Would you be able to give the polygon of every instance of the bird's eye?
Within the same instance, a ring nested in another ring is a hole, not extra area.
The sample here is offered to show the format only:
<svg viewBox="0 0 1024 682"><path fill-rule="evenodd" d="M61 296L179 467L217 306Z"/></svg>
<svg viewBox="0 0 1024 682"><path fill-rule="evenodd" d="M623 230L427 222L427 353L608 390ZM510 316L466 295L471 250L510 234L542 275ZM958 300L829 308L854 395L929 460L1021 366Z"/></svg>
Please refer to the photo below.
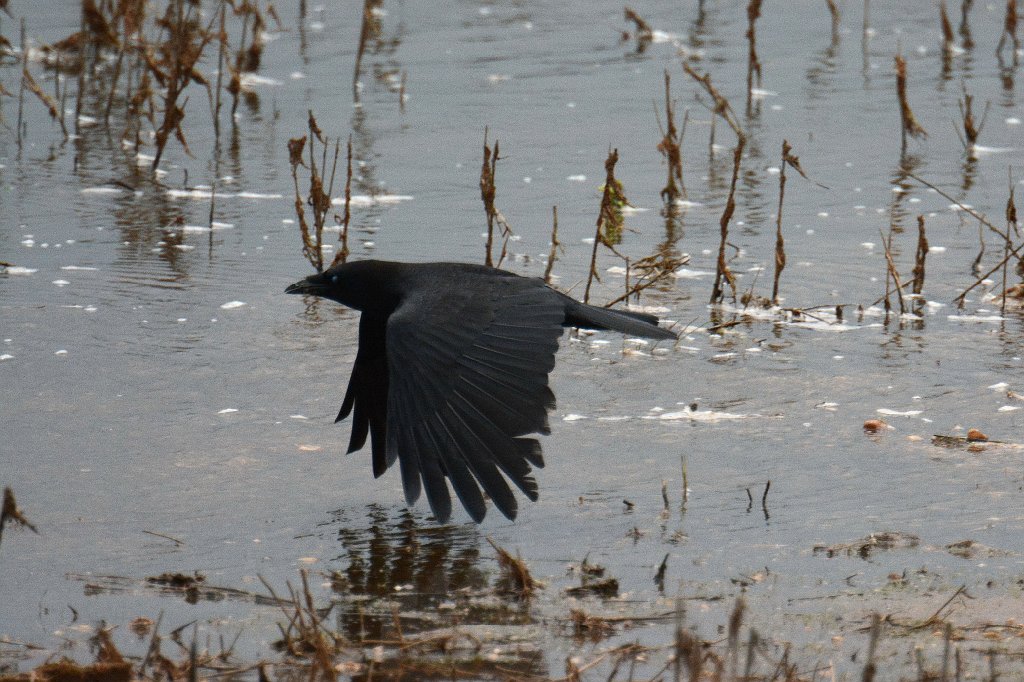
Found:
<svg viewBox="0 0 1024 682"><path fill-rule="evenodd" d="M332 283L334 283L336 284L338 280L338 276L337 275L333 275L331 278Z"/></svg>

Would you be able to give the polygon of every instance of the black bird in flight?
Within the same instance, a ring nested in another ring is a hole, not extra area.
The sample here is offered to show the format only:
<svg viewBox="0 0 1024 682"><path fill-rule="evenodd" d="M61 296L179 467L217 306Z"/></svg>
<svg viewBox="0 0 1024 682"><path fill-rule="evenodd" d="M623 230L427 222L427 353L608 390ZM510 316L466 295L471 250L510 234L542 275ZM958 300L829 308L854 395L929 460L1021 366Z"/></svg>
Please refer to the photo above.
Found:
<svg viewBox="0 0 1024 682"><path fill-rule="evenodd" d="M506 517L514 520L518 505L505 477L534 502L539 494L530 466L544 467L540 443L528 433L550 434L547 412L555 408L555 398L547 383L563 327L602 329L655 339L677 339L674 333L658 326L654 315L590 306L549 288L543 281L485 266L460 263L406 263L366 260L341 264L288 286L285 293L316 295L361 311L358 350L348 387L336 422L354 414L348 453L361 449L370 434L374 477L379 477L398 460L407 504L414 505L424 488L432 512L440 523L450 518L451 502L446 476L469 515L479 523L487 513L481 487Z"/></svg>

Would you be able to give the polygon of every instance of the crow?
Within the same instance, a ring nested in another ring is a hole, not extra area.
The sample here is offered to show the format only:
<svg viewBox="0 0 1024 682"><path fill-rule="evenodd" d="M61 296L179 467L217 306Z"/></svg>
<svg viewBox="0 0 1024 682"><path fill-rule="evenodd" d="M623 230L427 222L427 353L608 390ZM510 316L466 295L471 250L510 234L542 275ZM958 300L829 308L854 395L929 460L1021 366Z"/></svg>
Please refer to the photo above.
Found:
<svg viewBox="0 0 1024 682"><path fill-rule="evenodd" d="M348 453L361 449L370 435L374 477L379 477L398 460L407 504L413 506L424 489L432 512L438 523L449 520L452 505L446 477L471 518L479 524L487 513L482 489L507 519L514 520L518 507L509 480L534 502L539 491L530 466L544 467L540 443L527 434L549 434L548 412L555 408L555 398L547 383L564 326L606 330L655 339L677 339L676 334L657 325L658 317L642 313L596 307L579 302L547 286L543 281L486 266L462 263L410 263L364 260L341 264L288 286L284 293L320 296L360 311L358 348L351 376L336 422L353 415Z"/></svg>

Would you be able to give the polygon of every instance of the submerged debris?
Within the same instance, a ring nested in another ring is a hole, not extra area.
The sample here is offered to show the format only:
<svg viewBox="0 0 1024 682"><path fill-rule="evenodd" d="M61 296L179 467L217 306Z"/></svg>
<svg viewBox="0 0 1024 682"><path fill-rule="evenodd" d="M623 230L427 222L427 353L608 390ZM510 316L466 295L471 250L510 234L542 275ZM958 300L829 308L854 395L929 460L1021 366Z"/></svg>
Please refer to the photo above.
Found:
<svg viewBox="0 0 1024 682"><path fill-rule="evenodd" d="M966 439L973 442L980 441L987 441L990 439L986 435L979 430L974 428L970 428L967 433Z"/></svg>
<svg viewBox="0 0 1024 682"><path fill-rule="evenodd" d="M830 558L844 554L848 556L856 555L865 560L878 551L913 549L920 545L920 538L914 534L895 531L886 531L878 533L874 533L864 538L848 543L842 543L831 545L815 545L812 550L815 555L824 555Z"/></svg>
<svg viewBox="0 0 1024 682"><path fill-rule="evenodd" d="M205 582L206 577L198 573L191 575L167 572L160 575L146 578L146 581L152 584L163 585L176 588L186 588L195 587Z"/></svg>
<svg viewBox="0 0 1024 682"><path fill-rule="evenodd" d="M863 423L863 428L866 433L877 433L885 429L892 428L884 420L878 419L868 419Z"/></svg>
<svg viewBox="0 0 1024 682"><path fill-rule="evenodd" d="M532 576L524 561L517 556L513 556L506 550L500 547L492 538L488 537L487 541L496 550L498 563L502 573L502 583L505 587L504 591L523 599L528 599L540 585Z"/></svg>
<svg viewBox="0 0 1024 682"><path fill-rule="evenodd" d="M0 508L0 539L1 541L4 528L8 523L17 524L27 528L38 534L36 527L32 524L18 507L11 487L5 487L2 505Z"/></svg>
<svg viewBox="0 0 1024 682"><path fill-rule="evenodd" d="M570 609L570 622L572 623L574 635L578 638L586 638L592 641L599 641L606 638L614 633L614 628L609 619L600 616L588 614L581 609Z"/></svg>
<svg viewBox="0 0 1024 682"><path fill-rule="evenodd" d="M608 599L619 595L619 584L617 579L605 575L605 567L595 564L590 564L585 557L579 567L580 585L567 588L565 591L568 596L579 597L590 595Z"/></svg>
<svg viewBox="0 0 1024 682"><path fill-rule="evenodd" d="M985 557L1010 556L1013 553L1007 551L989 547L970 539L967 539L946 545L945 548L949 553L965 559L972 560L980 556Z"/></svg>
<svg viewBox="0 0 1024 682"><path fill-rule="evenodd" d="M1019 447L1017 444L1005 441L989 439L985 434L976 429L970 429L966 436L954 436L939 434L934 434L931 440L932 444L941 447L957 449L956 448L966 449L970 451L983 451L986 445L1015 446Z"/></svg>

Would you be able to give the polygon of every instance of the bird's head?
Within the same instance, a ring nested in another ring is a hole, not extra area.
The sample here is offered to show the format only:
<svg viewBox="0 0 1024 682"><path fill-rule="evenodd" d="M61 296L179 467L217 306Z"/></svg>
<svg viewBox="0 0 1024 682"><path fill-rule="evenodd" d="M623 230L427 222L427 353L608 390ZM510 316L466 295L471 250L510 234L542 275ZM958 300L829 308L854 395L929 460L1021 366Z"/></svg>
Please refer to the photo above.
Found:
<svg viewBox="0 0 1024 682"><path fill-rule="evenodd" d="M331 289L337 285L338 279L337 274L332 274L331 270L315 274L307 277L288 286L285 290L285 294L294 294L313 295L323 297L330 297Z"/></svg>
<svg viewBox="0 0 1024 682"><path fill-rule="evenodd" d="M382 307L393 308L395 303L395 281L393 264L381 261L365 260L340 264L320 273L312 275L290 285L285 289L285 293L311 295L327 298L358 310Z"/></svg>

